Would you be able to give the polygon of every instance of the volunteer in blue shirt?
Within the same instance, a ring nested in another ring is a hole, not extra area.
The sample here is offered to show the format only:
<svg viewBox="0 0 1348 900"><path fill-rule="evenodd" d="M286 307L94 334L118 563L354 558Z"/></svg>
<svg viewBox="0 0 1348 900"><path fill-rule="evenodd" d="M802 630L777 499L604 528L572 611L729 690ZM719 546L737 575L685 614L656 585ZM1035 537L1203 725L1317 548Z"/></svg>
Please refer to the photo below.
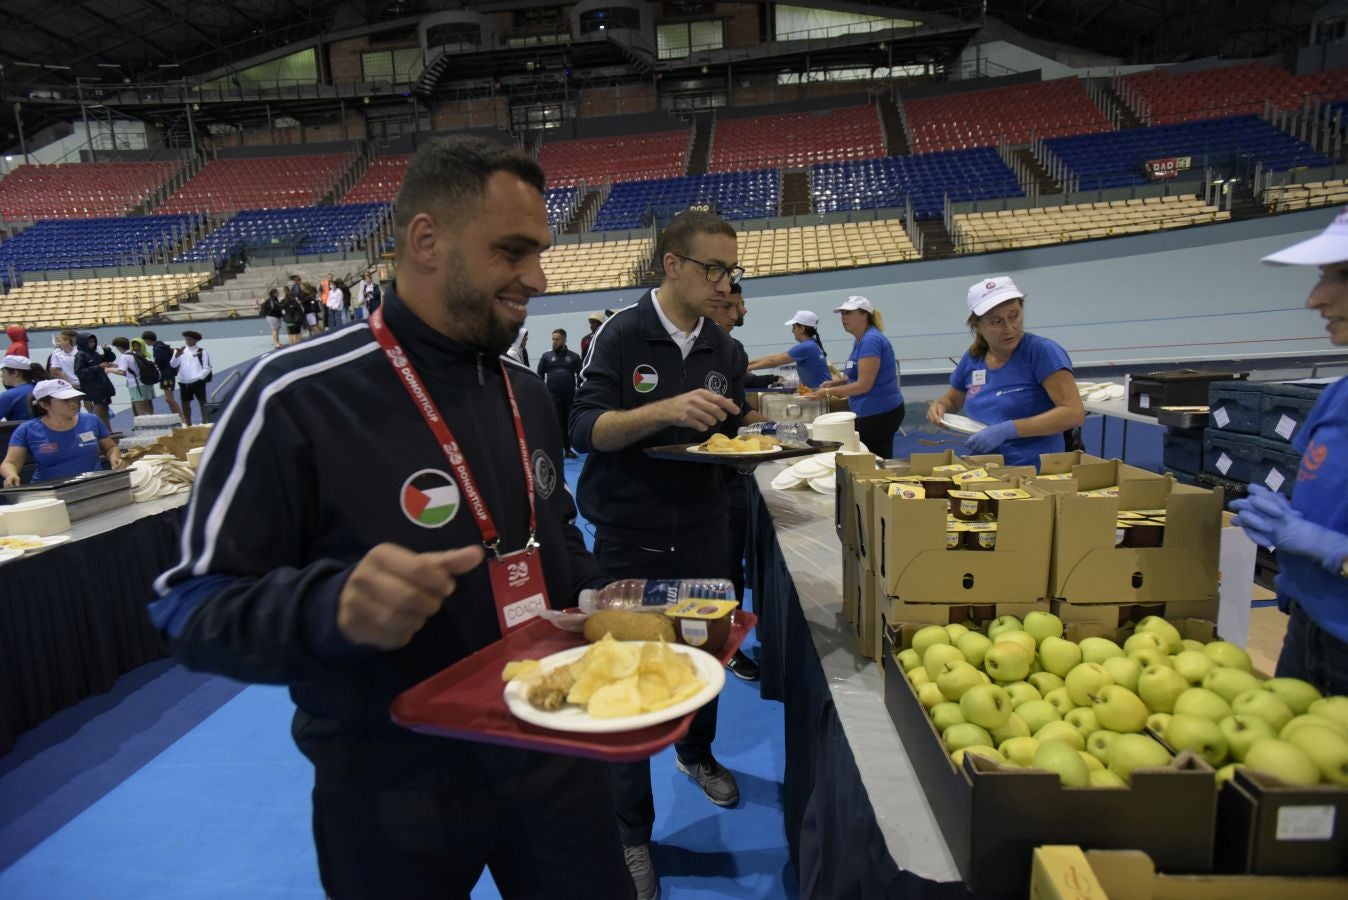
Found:
<svg viewBox="0 0 1348 900"><path fill-rule="evenodd" d="M1290 615L1275 675L1305 679L1327 695L1348 694L1348 500L1348 379L1340 379L1325 389L1292 443L1302 455L1291 501L1261 485L1251 484L1248 498L1233 502L1237 522L1257 544L1276 548L1278 564L1277 588L1279 608ZM1324 318L1332 345L1348 348L1348 213L1345 209L1320 235L1263 258L1269 264L1319 266L1320 277L1304 304Z"/></svg>
<svg viewBox="0 0 1348 900"><path fill-rule="evenodd" d="M0 465L0 476L4 487L17 487L20 483L19 472L30 456L38 463L31 481L38 482L65 478L99 469L99 450L105 451L112 469L120 469L123 465L117 446L103 422L96 415L79 412L79 400L85 395L60 378L37 382L33 392L33 411L36 417L21 424L12 434L4 460Z"/></svg>
<svg viewBox="0 0 1348 900"><path fill-rule="evenodd" d="M882 316L864 296L849 296L834 312L840 313L844 330L855 338L855 342L845 368L844 377L823 382L812 397L847 397L850 409L857 415L856 428L861 441L869 450L886 458L892 456L894 437L902 423L904 412L904 400L899 387L899 370L890 340L884 335Z"/></svg>
<svg viewBox="0 0 1348 900"><path fill-rule="evenodd" d="M823 346L818 334L818 316L809 310L798 310L786 324L791 327L793 336L797 343L785 352L767 356L751 361L748 366L749 371L795 364L800 384L812 390L816 389L831 378Z"/></svg>
<svg viewBox="0 0 1348 900"><path fill-rule="evenodd" d="M20 421L32 418L30 406L31 396L36 382L46 377L45 371L42 366L21 355L6 355L0 362L0 383L5 388L0 394L0 420Z"/></svg>
<svg viewBox="0 0 1348 900"><path fill-rule="evenodd" d="M968 324L975 338L950 377L950 388L928 406L928 422L945 427L944 415L959 412L987 426L966 441L969 454L1001 454L1008 465L1037 465L1040 454L1064 451L1063 432L1082 424L1085 409L1078 393L1069 356L1055 341L1024 331L1024 295L1009 276L986 277L970 287L967 296Z"/></svg>

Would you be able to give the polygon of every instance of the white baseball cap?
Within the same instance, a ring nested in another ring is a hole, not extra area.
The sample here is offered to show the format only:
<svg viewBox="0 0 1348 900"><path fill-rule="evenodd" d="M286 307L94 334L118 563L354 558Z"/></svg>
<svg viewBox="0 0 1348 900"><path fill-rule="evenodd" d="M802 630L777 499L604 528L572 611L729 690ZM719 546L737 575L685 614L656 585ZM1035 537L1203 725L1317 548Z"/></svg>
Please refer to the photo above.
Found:
<svg viewBox="0 0 1348 900"><path fill-rule="evenodd" d="M0 368L26 371L32 369L32 363L30 359L24 356L10 354L12 355L5 355L0 362Z"/></svg>
<svg viewBox="0 0 1348 900"><path fill-rule="evenodd" d="M1326 265L1348 261L1348 208L1344 208L1335 218L1319 235L1290 246L1263 258L1264 263L1278 265Z"/></svg>
<svg viewBox="0 0 1348 900"><path fill-rule="evenodd" d="M35 386L33 393L35 399L55 398L60 399L72 399L87 396L75 388L68 382L62 379L48 379L50 380L39 381Z"/></svg>
<svg viewBox="0 0 1348 900"><path fill-rule="evenodd" d="M994 276L979 281L968 289L967 300L968 309L972 315L981 316L996 306L1013 299L1023 298L1023 293L1009 276Z"/></svg>
<svg viewBox="0 0 1348 900"><path fill-rule="evenodd" d="M794 313L793 317L784 324L789 326L798 324L803 326L815 328L818 326L818 316L809 310L799 310Z"/></svg>
<svg viewBox="0 0 1348 900"><path fill-rule="evenodd" d="M874 307L871 302L863 296L858 295L848 296L840 306L831 310L834 312L841 312L855 310L863 310L869 312L874 312Z"/></svg>

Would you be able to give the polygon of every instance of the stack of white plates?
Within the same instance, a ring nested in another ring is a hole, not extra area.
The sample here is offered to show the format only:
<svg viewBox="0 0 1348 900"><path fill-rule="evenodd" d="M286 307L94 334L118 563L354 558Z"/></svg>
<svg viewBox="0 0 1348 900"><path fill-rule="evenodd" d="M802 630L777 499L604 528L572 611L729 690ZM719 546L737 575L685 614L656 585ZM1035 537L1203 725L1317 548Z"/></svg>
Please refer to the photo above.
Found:
<svg viewBox="0 0 1348 900"><path fill-rule="evenodd" d="M66 503L62 500L54 498L45 498L0 507L0 534L48 536L68 531L71 525Z"/></svg>
<svg viewBox="0 0 1348 900"><path fill-rule="evenodd" d="M1076 382L1079 394L1083 400L1094 402L1123 399L1125 395L1125 389L1123 385L1107 382Z"/></svg>
<svg viewBox="0 0 1348 900"><path fill-rule="evenodd" d="M195 476L194 470L188 463L166 454L152 454L140 458L130 465L132 494L134 502L143 502L190 489Z"/></svg>
<svg viewBox="0 0 1348 900"><path fill-rule="evenodd" d="M777 475L771 483L773 487L779 490L792 490L807 485L811 488L822 493L834 493L835 487L836 452L827 452L804 458Z"/></svg>

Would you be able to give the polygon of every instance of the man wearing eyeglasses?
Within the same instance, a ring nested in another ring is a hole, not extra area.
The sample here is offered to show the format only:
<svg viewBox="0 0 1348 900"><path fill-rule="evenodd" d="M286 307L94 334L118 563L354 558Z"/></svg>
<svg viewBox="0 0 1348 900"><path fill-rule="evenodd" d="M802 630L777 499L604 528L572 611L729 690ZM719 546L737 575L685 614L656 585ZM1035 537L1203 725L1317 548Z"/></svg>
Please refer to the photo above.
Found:
<svg viewBox="0 0 1348 900"><path fill-rule="evenodd" d="M578 505L595 528L594 550L602 574L617 578L730 577L728 509L717 466L652 459L642 451L649 446L701 443L713 433L734 435L743 417L747 356L712 318L744 271L738 264L735 229L715 214L688 210L673 219L660 237L657 256L662 272L662 282L632 305L618 311L597 330L582 371L570 421L573 446L588 457L578 483ZM640 899L660 894L649 851L654 815L649 761L611 765L615 804L625 856ZM716 728L716 701L698 711L684 740L675 744L678 765L717 806L734 807L740 799L735 777L714 758L711 747Z"/></svg>

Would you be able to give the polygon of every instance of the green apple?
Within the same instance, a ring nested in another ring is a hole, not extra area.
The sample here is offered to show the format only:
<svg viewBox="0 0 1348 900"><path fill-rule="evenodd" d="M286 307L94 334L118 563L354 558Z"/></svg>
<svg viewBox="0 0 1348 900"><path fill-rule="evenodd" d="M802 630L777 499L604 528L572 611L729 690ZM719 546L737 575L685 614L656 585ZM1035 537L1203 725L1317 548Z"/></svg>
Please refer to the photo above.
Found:
<svg viewBox="0 0 1348 900"><path fill-rule="evenodd" d="M1250 674L1253 670L1252 662L1246 651L1234 644L1224 641L1214 641L1203 646L1203 651L1217 662L1219 666L1237 669Z"/></svg>
<svg viewBox="0 0 1348 900"><path fill-rule="evenodd" d="M1231 703L1237 696L1247 691L1260 690L1260 684L1257 678L1248 672L1219 665L1204 676L1202 687L1222 697L1227 703Z"/></svg>
<svg viewBox="0 0 1348 900"><path fill-rule="evenodd" d="M998 750L1009 763L1022 767L1028 767L1032 765L1034 755L1038 748L1040 742L1032 736L1011 738L999 745Z"/></svg>
<svg viewBox="0 0 1348 900"><path fill-rule="evenodd" d="M1104 764L1093 755L1086 750L1077 751L1085 763L1089 771L1093 772L1106 770Z"/></svg>
<svg viewBox="0 0 1348 900"><path fill-rule="evenodd" d="M1022 630L1022 623L1017 617L1010 615L1003 615L991 621L988 625L986 631L988 636L992 641L996 642L998 636L1001 632L1011 630Z"/></svg>
<svg viewBox="0 0 1348 900"><path fill-rule="evenodd" d="M1182 646L1184 650L1192 650L1202 652L1204 647L1203 642L1192 639L1182 639Z"/></svg>
<svg viewBox="0 0 1348 900"><path fill-rule="evenodd" d="M1083 738L1089 738L1090 734L1101 729L1093 709L1081 707L1069 711L1064 717L1064 721L1076 728Z"/></svg>
<svg viewBox="0 0 1348 900"><path fill-rule="evenodd" d="M1220 767L1226 759L1230 747L1217 723L1209 719L1191 714L1174 714L1169 722L1164 735L1166 741L1176 750L1191 750L1199 754L1213 767Z"/></svg>
<svg viewBox="0 0 1348 900"><path fill-rule="evenodd" d="M992 737L984 728L968 722L951 725L942 734L942 741L946 748L950 752L967 747L976 746L992 746Z"/></svg>
<svg viewBox="0 0 1348 900"><path fill-rule="evenodd" d="M1111 657L1125 656L1123 649L1116 643L1109 639L1101 637L1087 637L1078 642L1082 652L1083 661L1098 664Z"/></svg>
<svg viewBox="0 0 1348 900"><path fill-rule="evenodd" d="M913 635L910 647L921 657L925 658L926 649L937 644L951 644L952 640L944 627L939 625L930 625L922 628Z"/></svg>
<svg viewBox="0 0 1348 900"><path fill-rule="evenodd" d="M1043 640L1038 649L1040 662L1046 672L1059 676L1064 677L1075 667L1080 664L1082 659L1080 647L1076 643L1054 636L1049 636Z"/></svg>
<svg viewBox="0 0 1348 900"><path fill-rule="evenodd" d="M1165 767L1171 764L1171 756L1164 746L1146 735L1138 734L1121 734L1109 744L1107 767L1125 781L1130 781L1132 774L1139 769Z"/></svg>
<svg viewBox="0 0 1348 900"><path fill-rule="evenodd" d="M1309 713L1331 720L1344 729L1348 729L1348 696L1332 696L1313 701L1308 708Z"/></svg>
<svg viewBox="0 0 1348 900"><path fill-rule="evenodd" d="M1217 663L1209 656L1201 651L1183 650L1171 659L1171 664L1192 686L1200 686L1204 677L1208 672L1217 667Z"/></svg>
<svg viewBox="0 0 1348 900"><path fill-rule="evenodd" d="M986 652L984 660L984 669L993 680L1000 682L1012 682L1024 680L1029 673L1030 664L1033 658L1032 653L1016 643L1008 641L995 641L992 647Z"/></svg>
<svg viewBox="0 0 1348 900"><path fill-rule="evenodd" d="M1033 763L1033 768L1051 771L1059 775L1062 784L1071 787L1083 787L1089 784L1089 770L1075 748L1068 744L1058 740L1040 741Z"/></svg>
<svg viewBox="0 0 1348 900"><path fill-rule="evenodd" d="M1104 686L1114 684L1114 680L1106 668L1101 664L1083 662L1071 670L1065 677L1065 689L1074 706L1091 706L1091 695L1095 694Z"/></svg>
<svg viewBox="0 0 1348 900"><path fill-rule="evenodd" d="M1146 728L1158 735L1164 735L1166 727L1173 715L1169 713L1153 713L1147 717Z"/></svg>
<svg viewBox="0 0 1348 900"><path fill-rule="evenodd" d="M1231 758L1237 761L1243 761L1247 751L1254 741L1263 738L1274 738L1278 735L1265 720L1253 716L1243 715L1233 715L1221 719L1218 724L1223 736L1227 741Z"/></svg>
<svg viewBox="0 0 1348 900"><path fill-rule="evenodd" d="M946 701L936 705L928 712L933 724L938 732L943 732L952 725L960 724L966 721L957 702Z"/></svg>
<svg viewBox="0 0 1348 900"><path fill-rule="evenodd" d="M1155 666L1172 667L1171 658L1164 650L1144 647L1129 654L1128 657L1138 663L1140 667L1145 668Z"/></svg>
<svg viewBox="0 0 1348 900"><path fill-rule="evenodd" d="M905 676L915 688L926 683L934 683L934 679L930 676L925 668L916 668L904 674Z"/></svg>
<svg viewBox="0 0 1348 900"><path fill-rule="evenodd" d="M1294 717L1290 722L1286 724L1278 735L1281 740L1289 740L1290 733L1300 727L1307 724L1314 724L1329 727L1348 740L1348 728L1343 728L1334 720L1321 716L1308 713Z"/></svg>
<svg viewBox="0 0 1348 900"><path fill-rule="evenodd" d="M1148 633L1153 634L1162 639L1166 645L1166 652L1172 654L1180 652L1183 648L1181 634L1173 624L1158 615L1146 616L1135 625L1135 633Z"/></svg>
<svg viewBox="0 0 1348 900"><path fill-rule="evenodd" d="M1348 786L1348 742L1331 728L1311 724L1299 728L1290 735L1287 742L1301 749L1318 767L1324 780L1340 786Z"/></svg>
<svg viewBox="0 0 1348 900"><path fill-rule="evenodd" d="M1125 654L1131 654L1143 649L1159 650L1168 653L1168 646L1164 638L1156 634L1138 631L1131 635L1124 641L1122 646Z"/></svg>
<svg viewBox="0 0 1348 900"><path fill-rule="evenodd" d="M962 653L956 648L950 644L936 643L927 648L922 654L923 667L933 680L946 663L954 661L965 661Z"/></svg>
<svg viewBox="0 0 1348 900"><path fill-rule="evenodd" d="M1056 615L1050 612L1042 611L1032 611L1025 616L1022 629L1033 636L1039 644L1050 637L1061 638L1064 628L1062 620Z"/></svg>
<svg viewBox="0 0 1348 900"><path fill-rule="evenodd" d="M1033 659L1038 645L1034 637L1023 630L1006 630L999 633L994 642L998 643L1009 641L1018 644L1026 650Z"/></svg>
<svg viewBox="0 0 1348 900"><path fill-rule="evenodd" d="M914 650L910 648L902 651L895 658L904 672L908 672L921 665L921 656Z"/></svg>
<svg viewBox="0 0 1348 900"><path fill-rule="evenodd" d="M943 626L947 634L950 643L955 644L959 637L969 632L970 629L965 625L958 623L950 623Z"/></svg>
<svg viewBox="0 0 1348 900"><path fill-rule="evenodd" d="M1237 769L1245 768L1241 763L1230 763L1217 770L1216 775L1216 782L1219 787L1231 779Z"/></svg>
<svg viewBox="0 0 1348 900"><path fill-rule="evenodd" d="M1085 742L1080 733L1072 726L1064 721L1046 723L1034 736L1042 744L1049 741L1060 741L1068 743L1076 750L1085 749Z"/></svg>
<svg viewBox="0 0 1348 900"><path fill-rule="evenodd" d="M1199 715L1217 722L1233 713L1228 702L1218 695L1207 689L1195 687L1184 690L1175 701L1173 712Z"/></svg>
<svg viewBox="0 0 1348 900"><path fill-rule="evenodd" d="M1285 702L1295 715L1301 715L1307 712L1311 703L1322 698L1321 692L1314 686L1300 679L1287 677L1275 677L1267 680L1262 684L1262 688L1273 693Z"/></svg>
<svg viewBox="0 0 1348 900"><path fill-rule="evenodd" d="M1062 715L1066 715L1071 709L1076 708L1076 704L1072 700L1065 687L1048 692L1044 699L1051 705Z"/></svg>
<svg viewBox="0 0 1348 900"><path fill-rule="evenodd" d="M989 730L998 746L1003 742L1012 738L1028 736L1032 734L1028 726L1020 716L1013 712L1002 726Z"/></svg>
<svg viewBox="0 0 1348 900"><path fill-rule="evenodd" d="M1107 684L1091 695L1092 709L1101 728L1122 733L1141 732L1145 727L1149 712L1145 704L1135 693L1119 685Z"/></svg>
<svg viewBox="0 0 1348 900"><path fill-rule="evenodd" d="M1036 688L1027 682L1022 681L1010 683L1004 686L1012 701L1013 709L1029 701L1042 699L1042 696Z"/></svg>
<svg viewBox="0 0 1348 900"><path fill-rule="evenodd" d="M1095 788L1118 789L1127 787L1127 783L1116 773L1108 769L1102 769L1099 771L1092 771L1089 776L1089 783L1091 787Z"/></svg>
<svg viewBox="0 0 1348 900"><path fill-rule="evenodd" d="M962 660L947 662L936 676L935 682L947 699L951 701L958 701L966 691L983 683L980 673L975 667Z"/></svg>
<svg viewBox="0 0 1348 900"><path fill-rule="evenodd" d="M966 721L986 729L995 729L1005 725L1013 711L1010 699L1003 688L997 685L987 685L981 684L966 691L959 700L961 710Z"/></svg>
<svg viewBox="0 0 1348 900"><path fill-rule="evenodd" d="M1033 658L1029 670L1029 674L1033 674L1044 670L1038 657L1037 652Z"/></svg>
<svg viewBox="0 0 1348 900"><path fill-rule="evenodd" d="M1238 716L1245 715L1261 718L1270 724L1275 732L1279 731L1295 717L1292 709L1281 699L1272 692L1260 689L1239 693L1231 702L1233 713Z"/></svg>
<svg viewBox="0 0 1348 900"><path fill-rule="evenodd" d="M939 687L933 682L927 682L917 686L917 697L920 703L925 709L929 710L939 703L946 702L947 698L941 693Z"/></svg>
<svg viewBox="0 0 1348 900"><path fill-rule="evenodd" d="M1046 671L1029 674L1026 680L1039 691L1042 696L1055 689L1064 687L1065 683L1062 677Z"/></svg>
<svg viewBox="0 0 1348 900"><path fill-rule="evenodd" d="M1144 668L1138 679L1138 694L1152 712L1169 713L1173 712L1177 700L1185 691L1190 689L1189 682L1173 668L1158 666Z"/></svg>
<svg viewBox="0 0 1348 900"><path fill-rule="evenodd" d="M1103 763L1107 764L1108 756L1108 749L1111 744L1118 736L1117 732L1102 729L1094 732L1087 738L1086 750Z"/></svg>
<svg viewBox="0 0 1348 900"><path fill-rule="evenodd" d="M992 645L991 640L979 632L969 631L955 640L954 644L968 662L976 667L980 667L983 665L985 653Z"/></svg>
<svg viewBox="0 0 1348 900"><path fill-rule="evenodd" d="M1321 770L1306 752L1290 742L1268 738L1256 740L1249 748L1243 763L1247 768L1274 776L1289 784L1298 785L1315 785L1321 781Z"/></svg>
<svg viewBox="0 0 1348 900"><path fill-rule="evenodd" d="M983 757L1004 765L1007 761L999 751L992 746L976 745L956 750L951 753L951 758L956 766L962 768L965 755L973 755Z"/></svg>
<svg viewBox="0 0 1348 900"><path fill-rule="evenodd" d="M1101 664L1113 679L1115 683L1127 688L1136 693L1140 674L1143 668L1135 659L1128 657L1111 657Z"/></svg>
<svg viewBox="0 0 1348 900"><path fill-rule="evenodd" d="M1015 714L1024 721L1032 734L1050 722L1063 720L1060 712L1045 700L1034 700L1015 708Z"/></svg>

